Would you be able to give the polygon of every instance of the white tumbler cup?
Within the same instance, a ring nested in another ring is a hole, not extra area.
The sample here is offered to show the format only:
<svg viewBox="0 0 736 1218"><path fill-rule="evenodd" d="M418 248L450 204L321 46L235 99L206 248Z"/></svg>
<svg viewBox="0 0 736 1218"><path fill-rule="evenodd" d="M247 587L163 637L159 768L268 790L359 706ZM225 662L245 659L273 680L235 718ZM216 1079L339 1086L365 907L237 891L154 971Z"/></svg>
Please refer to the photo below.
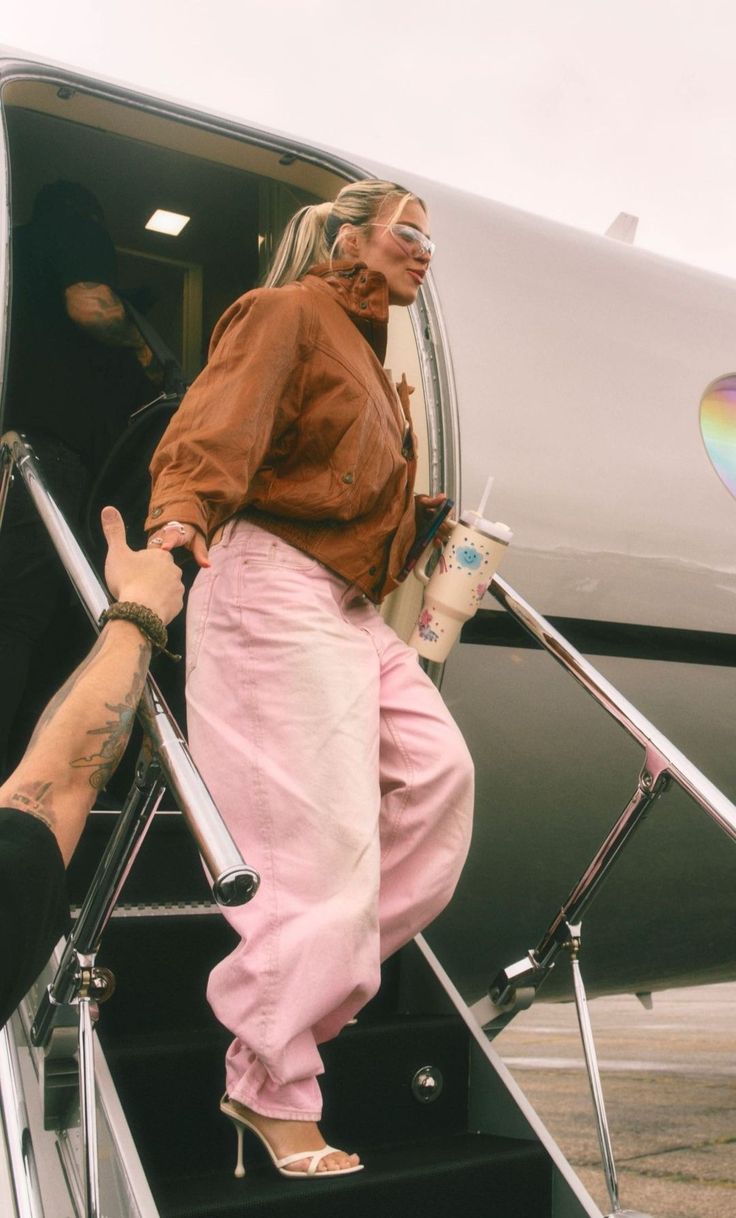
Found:
<svg viewBox="0 0 736 1218"><path fill-rule="evenodd" d="M474 512L463 513L445 545L432 574L428 576L425 569L435 549L431 544L415 565L414 574L425 586L422 609L409 642L424 658L444 662L458 637L464 623L474 615L513 535L507 524L487 520Z"/></svg>

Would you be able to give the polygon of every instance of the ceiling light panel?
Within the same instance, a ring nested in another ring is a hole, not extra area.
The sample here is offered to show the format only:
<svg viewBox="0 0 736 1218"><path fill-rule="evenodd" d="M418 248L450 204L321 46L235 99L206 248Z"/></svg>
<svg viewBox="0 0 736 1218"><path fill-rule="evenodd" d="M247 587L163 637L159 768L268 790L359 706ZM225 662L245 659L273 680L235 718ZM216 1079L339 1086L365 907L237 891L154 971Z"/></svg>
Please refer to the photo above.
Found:
<svg viewBox="0 0 736 1218"><path fill-rule="evenodd" d="M144 226L148 230L173 236L178 236L190 220L189 216L161 209L156 209Z"/></svg>

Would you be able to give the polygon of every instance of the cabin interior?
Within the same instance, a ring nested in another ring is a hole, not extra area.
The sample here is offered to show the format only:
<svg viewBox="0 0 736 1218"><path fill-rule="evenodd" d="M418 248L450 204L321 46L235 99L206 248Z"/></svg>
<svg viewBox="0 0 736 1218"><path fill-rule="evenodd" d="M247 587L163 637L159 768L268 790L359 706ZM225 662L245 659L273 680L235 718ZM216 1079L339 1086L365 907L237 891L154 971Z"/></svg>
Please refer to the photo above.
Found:
<svg viewBox="0 0 736 1218"><path fill-rule="evenodd" d="M34 197L41 186L61 178L81 182L99 198L118 253L120 290L143 305L145 314L180 361L189 380L195 376L204 362L208 337L218 317L232 300L258 283L279 230L291 212L334 191L340 180L326 171L281 163L286 157L115 102L65 87L36 82L15 82L4 87L2 98L11 163L11 215L14 226L27 221ZM192 217L179 236L171 236L145 229L146 222L157 207Z"/></svg>
<svg viewBox="0 0 736 1218"><path fill-rule="evenodd" d="M347 177L327 164L284 150L284 141L258 133L251 136L209 128L200 119L166 116L136 104L54 83L23 80L6 83L0 95L10 161L11 223L15 226L27 222L35 195L42 185L64 178L82 183L99 198L118 256L120 290L140 308L181 363L188 380L192 381L205 362L209 337L218 317L233 300L260 283L287 219L302 205L334 197ZM400 363L415 384L421 401L421 381L411 325L398 311L393 320L389 366ZM148 230L144 225L157 207L191 217L178 237Z"/></svg>

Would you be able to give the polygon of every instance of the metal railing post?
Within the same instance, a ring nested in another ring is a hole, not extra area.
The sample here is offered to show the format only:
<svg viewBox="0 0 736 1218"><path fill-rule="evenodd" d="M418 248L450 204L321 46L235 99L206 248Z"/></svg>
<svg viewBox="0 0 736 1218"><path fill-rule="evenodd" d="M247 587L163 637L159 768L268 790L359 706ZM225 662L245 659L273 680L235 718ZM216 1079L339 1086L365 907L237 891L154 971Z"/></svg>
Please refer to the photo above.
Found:
<svg viewBox="0 0 736 1218"><path fill-rule="evenodd" d="M96 1002L85 991L78 1000L79 1025L79 1078L80 1118L82 1134L85 1218L101 1218L99 1186L99 1179L95 1073L94 1062L94 1024L96 1020ZM94 958L87 963L90 970L94 967Z"/></svg>
<svg viewBox="0 0 736 1218"><path fill-rule="evenodd" d="M27 1111L23 1093L17 1049L13 1035L12 1022L8 1021L0 1030L0 1111L7 1149L13 1192L18 1218L44 1218L44 1210L38 1177Z"/></svg>

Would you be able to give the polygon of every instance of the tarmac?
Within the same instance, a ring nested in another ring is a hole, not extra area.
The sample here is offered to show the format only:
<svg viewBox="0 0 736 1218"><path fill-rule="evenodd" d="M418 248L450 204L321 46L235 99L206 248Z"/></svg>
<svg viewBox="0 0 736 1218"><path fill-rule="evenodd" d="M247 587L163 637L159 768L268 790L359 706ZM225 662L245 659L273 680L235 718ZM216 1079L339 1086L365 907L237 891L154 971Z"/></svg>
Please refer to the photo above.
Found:
<svg viewBox="0 0 736 1218"><path fill-rule="evenodd" d="M617 1170L621 1208L661 1218L736 1218L736 983L655 992L651 1011L633 995L594 999L589 1005ZM518 1016L493 1042L499 1052L604 1214L613 1209L606 1189L574 1004L539 1004Z"/></svg>

